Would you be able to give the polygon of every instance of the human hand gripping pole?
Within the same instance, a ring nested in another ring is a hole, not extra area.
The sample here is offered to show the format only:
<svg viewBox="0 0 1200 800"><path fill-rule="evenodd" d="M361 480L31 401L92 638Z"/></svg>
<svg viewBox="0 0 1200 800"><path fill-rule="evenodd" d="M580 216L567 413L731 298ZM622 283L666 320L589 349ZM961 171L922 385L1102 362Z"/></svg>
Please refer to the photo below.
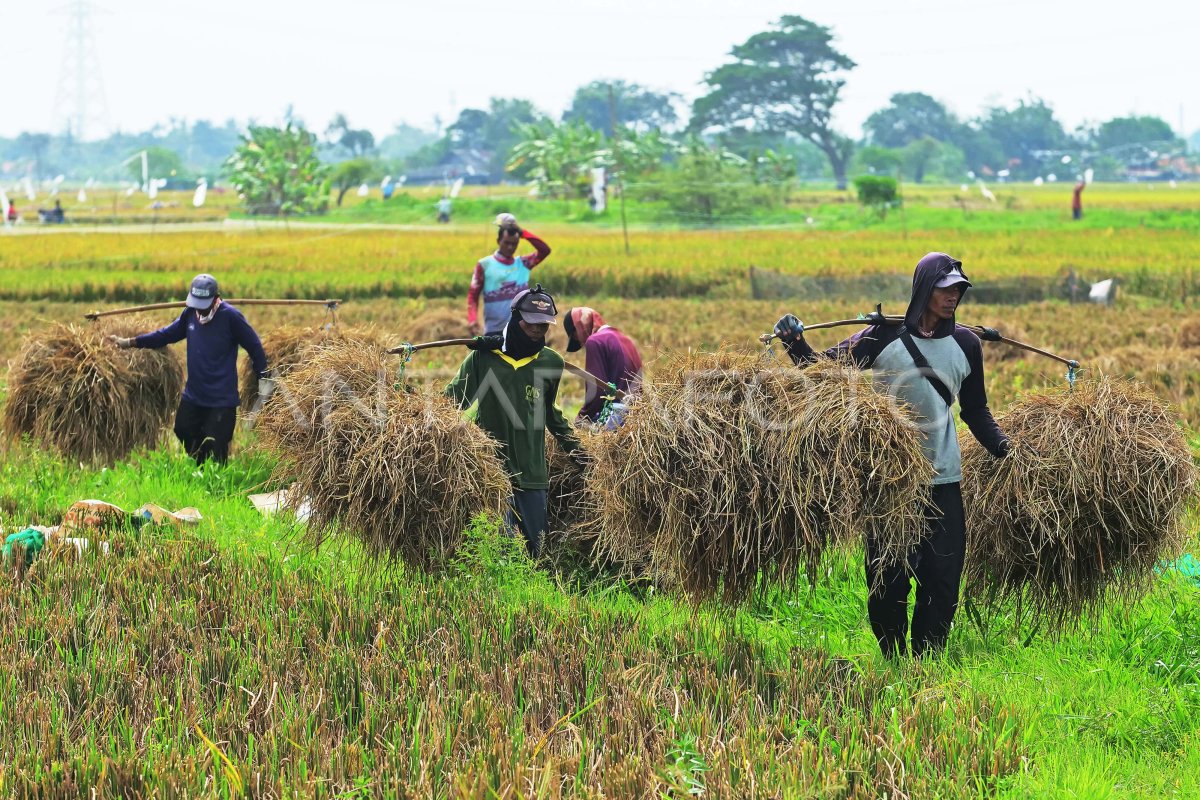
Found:
<svg viewBox="0 0 1200 800"><path fill-rule="evenodd" d="M780 339L786 345L791 344L802 338L805 330L803 322L794 315L789 313L784 315L779 319L774 327L773 336Z"/></svg>

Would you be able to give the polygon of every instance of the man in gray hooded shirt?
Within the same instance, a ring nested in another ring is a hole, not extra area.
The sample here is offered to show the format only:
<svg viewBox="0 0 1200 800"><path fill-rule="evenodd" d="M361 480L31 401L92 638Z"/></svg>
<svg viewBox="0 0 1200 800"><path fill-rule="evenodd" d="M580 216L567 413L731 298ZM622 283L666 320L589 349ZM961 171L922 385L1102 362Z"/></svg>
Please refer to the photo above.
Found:
<svg viewBox="0 0 1200 800"><path fill-rule="evenodd" d="M907 653L909 578L916 578L917 590L911 629L912 653L917 656L944 648L957 607L965 549L965 523L961 489L961 457L951 406L957 396L962 418L978 441L997 458L1006 455L1010 444L995 422L986 401L981 340L971 331L955 324L955 309L971 284L962 271L962 262L944 253L929 253L919 261L914 272L911 300L902 325L875 324L868 327L823 353L830 358L852 359L860 368L873 370L875 384L912 407L921 432L923 449L936 470L931 491L932 507L925 536L904 562L882 564L871 541L867 542L868 615L883 653L891 658ZM794 362L803 367L820 357L805 340L803 323L790 313L779 320L775 330Z"/></svg>

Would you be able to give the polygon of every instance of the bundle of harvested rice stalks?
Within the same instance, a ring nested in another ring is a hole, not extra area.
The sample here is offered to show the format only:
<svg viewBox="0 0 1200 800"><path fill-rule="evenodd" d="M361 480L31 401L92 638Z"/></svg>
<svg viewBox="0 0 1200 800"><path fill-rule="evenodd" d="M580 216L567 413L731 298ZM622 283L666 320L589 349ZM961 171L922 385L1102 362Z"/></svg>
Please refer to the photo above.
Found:
<svg viewBox="0 0 1200 800"><path fill-rule="evenodd" d="M967 591L1000 603L1011 600L1021 616L1053 627L1077 620L1112 599L1134 600L1148 588L1158 559L1177 556L1185 541L1184 513L1195 498L1197 473L1188 443L1169 406L1140 384L1106 377L1065 390L1029 395L997 420L1014 445L1008 457L997 461L972 441L964 448L963 465L969 548Z"/></svg>
<svg viewBox="0 0 1200 800"><path fill-rule="evenodd" d="M399 558L412 567L436 570L462 545L464 529L478 513L501 514L512 487L492 439L443 397L407 391L394 387L395 363L382 346L332 339L281 380L276 399L266 405L258 424L260 446L279 457L275 478L290 483L289 504L309 503L308 542L317 547L341 529L355 535L372 555Z"/></svg>
<svg viewBox="0 0 1200 800"><path fill-rule="evenodd" d="M852 366L824 361L804 370L762 362L758 356L723 352L673 355L657 365L619 431L598 438L593 449L596 462L590 490L596 508L597 556L640 571L647 567L656 580L681 588L697 600L717 596L732 604L747 598L758 582L760 572L786 584L796 582L801 564L813 575L827 546L858 541L864 532L877 538L885 558L897 559L918 541L933 468L922 452L919 433L906 411L872 386L870 379Z"/></svg>
<svg viewBox="0 0 1200 800"><path fill-rule="evenodd" d="M170 349L119 349L106 339L110 336L130 337L153 328L153 323L129 319L83 325L61 324L30 334L10 372L8 399L4 410L3 427L9 438L27 435L64 456L86 462L112 463L139 447L154 447L179 404L184 377L181 359Z"/></svg>
<svg viewBox="0 0 1200 800"><path fill-rule="evenodd" d="M595 532L587 523L593 518L595 502L589 490L591 483L590 468L586 473L579 463L561 450L553 436L546 434L546 447L549 471L548 504L548 528L543 550L553 562L569 556L583 562L591 559L595 540ZM575 432L586 452L593 453L600 445L600 441L611 433L592 431L585 427L576 427Z"/></svg>
<svg viewBox="0 0 1200 800"><path fill-rule="evenodd" d="M372 328L312 327L285 325L271 331L262 337L262 342L269 367L274 371L277 377L283 377L312 356L313 352L330 342L343 341L353 341L381 345L388 343L389 338ZM239 392L243 411L248 412L254 408L258 400L258 376L253 370L248 358L243 358L240 369Z"/></svg>

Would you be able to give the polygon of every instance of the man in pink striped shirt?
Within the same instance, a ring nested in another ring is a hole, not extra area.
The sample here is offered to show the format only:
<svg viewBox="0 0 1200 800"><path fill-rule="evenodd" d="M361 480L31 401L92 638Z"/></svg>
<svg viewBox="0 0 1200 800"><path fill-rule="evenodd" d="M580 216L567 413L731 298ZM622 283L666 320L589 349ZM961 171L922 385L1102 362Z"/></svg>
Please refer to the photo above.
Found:
<svg viewBox="0 0 1200 800"><path fill-rule="evenodd" d="M482 293L484 308L484 323L482 332L486 335L498 334L505 328L511 315L511 303L519 293L529 288L529 277L532 269L550 255L551 249L544 241L529 231L521 228L512 214L502 213L494 221L498 227L497 248L494 253L479 260L475 267L468 294L467 321L471 335L479 335L478 304ZM521 239L527 240L535 249L534 253L519 258L514 255Z"/></svg>

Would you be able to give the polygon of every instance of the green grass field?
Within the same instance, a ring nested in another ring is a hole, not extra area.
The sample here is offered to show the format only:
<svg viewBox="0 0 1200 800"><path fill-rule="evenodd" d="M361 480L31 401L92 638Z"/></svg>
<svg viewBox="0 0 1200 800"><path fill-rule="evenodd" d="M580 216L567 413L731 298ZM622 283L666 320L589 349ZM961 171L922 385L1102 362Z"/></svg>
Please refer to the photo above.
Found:
<svg viewBox="0 0 1200 800"><path fill-rule="evenodd" d="M968 598L945 654L921 663L890 664L880 657L867 624L860 552L837 552L794 593L770 588L737 612L690 604L648 586L553 564L532 564L485 520L476 521L468 550L444 576L370 564L352 541L313 553L299 544L296 523L257 514L245 495L270 488L271 463L241 431L234 460L198 471L172 441L102 470L71 463L26 442L0 448L0 530L57 522L71 501L96 497L132 509L146 503L201 509L197 528L118 531L111 554L58 552L0 578L0 797L264 797L503 797L1186 798L1200 796L1200 583L1177 569L1166 568L1138 607L1115 606L1061 634L1032 629L1006 607L978 617L982 598ZM1195 425L1200 418L1200 363L1179 332L1192 304L1163 287L1190 286L1195 196L1114 186L1084 197L1110 200L1119 223L1073 228L1046 187L1014 189L1018 207L961 211L950 187L910 200L908 239L895 217L849 229L693 232L637 228L628 260L618 231L602 225L533 224L556 248L541 274L562 288L565 303L589 302L632 333L651 354L682 347L746 346L786 308L813 321L860 309L867 299L748 300L748 265L796 273L906 272L928 248L962 254L970 275L1054 275L1067 264L1097 276L1126 275L1126 291L1116 309L1050 304L964 307L977 321L1016 327L1033 342L1092 361L1116 349ZM461 220L450 229L0 235L0 358L13 358L21 334L106 304L177 298L191 273L212 270L232 293L353 297L341 311L344 324L375 324L401 334L428 311L462 308L470 267L488 248L486 219ZM989 391L998 409L1035 386L1062 381L1056 366L989 353ZM320 312L271 309L249 315L263 333L282 322L321 323ZM828 192L812 192L812 207L836 206ZM937 223L952 216L967 220L961 229Z"/></svg>

